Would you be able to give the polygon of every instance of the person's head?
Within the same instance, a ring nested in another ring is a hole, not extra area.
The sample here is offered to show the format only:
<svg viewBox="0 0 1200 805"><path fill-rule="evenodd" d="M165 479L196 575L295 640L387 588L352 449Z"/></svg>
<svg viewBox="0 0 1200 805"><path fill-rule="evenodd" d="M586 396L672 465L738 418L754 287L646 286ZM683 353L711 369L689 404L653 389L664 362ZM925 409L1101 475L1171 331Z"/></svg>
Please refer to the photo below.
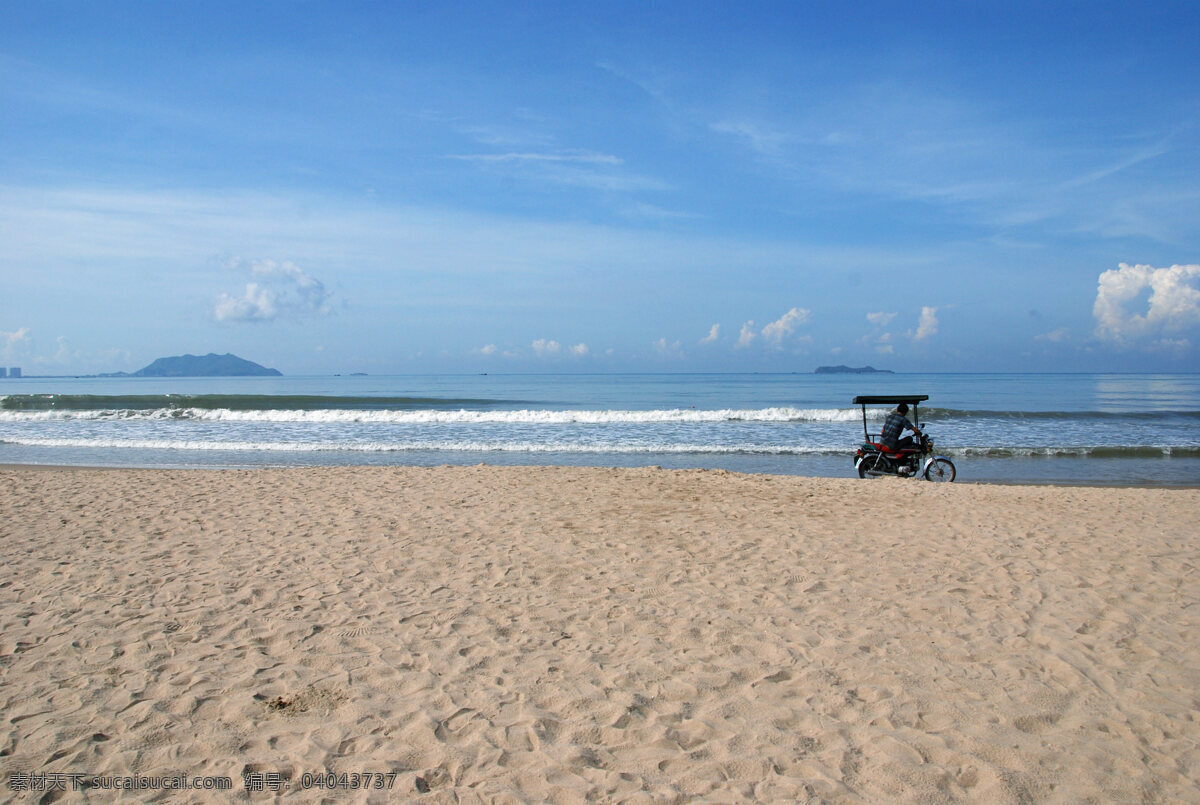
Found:
<svg viewBox="0 0 1200 805"><path fill-rule="evenodd" d="M908 412L908 407L906 403L902 402L896 406L896 412L901 415L906 415Z"/></svg>

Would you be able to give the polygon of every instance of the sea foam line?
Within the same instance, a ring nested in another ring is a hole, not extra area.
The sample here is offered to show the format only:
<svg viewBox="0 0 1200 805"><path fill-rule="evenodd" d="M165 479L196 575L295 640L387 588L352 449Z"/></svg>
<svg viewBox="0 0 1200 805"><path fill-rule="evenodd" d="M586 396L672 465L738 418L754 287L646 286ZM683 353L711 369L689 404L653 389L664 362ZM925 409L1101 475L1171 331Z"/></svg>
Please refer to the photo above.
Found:
<svg viewBox="0 0 1200 805"><path fill-rule="evenodd" d="M216 451L288 452L422 452L593 453L637 454L650 453L676 454L762 454L769 455L842 453L845 449L828 447L785 445L716 445L653 443L609 443L587 444L571 442L551 443L434 440L399 442L283 442L213 441L163 439L60 438L19 438L0 439L0 444L37 447Z"/></svg>
<svg viewBox="0 0 1200 805"><path fill-rule="evenodd" d="M383 424L528 424L532 425L704 423L739 422L788 423L788 422L837 423L861 420L861 411L845 409L806 409L787 407L706 410L688 409L624 410L545 410L533 409L511 410L408 410L298 409L246 410L163 407L149 410L123 409L0 411L0 422L152 420L183 420L213 422L259 422ZM869 419L882 419L883 414L869 415Z"/></svg>

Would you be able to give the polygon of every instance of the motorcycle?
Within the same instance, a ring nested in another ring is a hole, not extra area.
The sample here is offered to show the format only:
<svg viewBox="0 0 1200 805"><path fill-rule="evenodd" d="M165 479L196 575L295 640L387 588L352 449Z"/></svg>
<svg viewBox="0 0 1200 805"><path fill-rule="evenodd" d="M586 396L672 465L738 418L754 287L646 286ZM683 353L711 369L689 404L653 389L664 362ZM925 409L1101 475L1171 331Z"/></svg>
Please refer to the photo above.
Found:
<svg viewBox="0 0 1200 805"><path fill-rule="evenodd" d="M920 429L917 408L919 402L928 399L928 395L910 395L906 396L859 396L854 398L853 403L862 405L863 417L864 440L855 453L854 464L860 478L874 478L886 475L902 477L921 477L933 482L953 482L956 476L956 467L948 457L933 454L933 438ZM892 450L882 443L879 436L868 433L866 411L867 404L880 404L895 405L902 402L908 404L912 411L915 430L912 446Z"/></svg>

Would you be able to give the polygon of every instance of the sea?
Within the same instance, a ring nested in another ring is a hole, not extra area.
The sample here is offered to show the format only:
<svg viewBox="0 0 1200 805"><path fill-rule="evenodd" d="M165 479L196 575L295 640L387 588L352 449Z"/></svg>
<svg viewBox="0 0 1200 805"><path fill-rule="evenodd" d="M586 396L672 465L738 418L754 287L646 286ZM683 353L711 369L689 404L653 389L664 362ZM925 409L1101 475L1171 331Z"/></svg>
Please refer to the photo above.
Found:
<svg viewBox="0 0 1200 805"><path fill-rule="evenodd" d="M957 464L958 482L1200 486L1200 374L896 374L606 374L326 376L223 378L26 378L0 380L0 463L112 467L231 468L354 465L568 465L724 469L738 472L857 478L852 458L864 435L863 410L851 401L857 395L929 395L916 414L940 453ZM876 434L886 411L882 405L867 408L865 429Z"/></svg>

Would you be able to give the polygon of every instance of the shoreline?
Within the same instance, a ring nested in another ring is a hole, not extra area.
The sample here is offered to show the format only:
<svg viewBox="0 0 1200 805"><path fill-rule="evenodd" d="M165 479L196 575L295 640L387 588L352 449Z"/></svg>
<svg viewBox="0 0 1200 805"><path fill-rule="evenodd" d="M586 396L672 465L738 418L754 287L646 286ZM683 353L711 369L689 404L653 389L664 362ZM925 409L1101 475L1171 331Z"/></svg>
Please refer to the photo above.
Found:
<svg viewBox="0 0 1200 805"><path fill-rule="evenodd" d="M278 466L255 465L235 466L172 466L168 467L113 465L88 465L0 462L0 470L70 471L75 470L188 472L192 471L215 472L363 469L418 469L464 467L475 467L527 469L595 469L599 470L654 469L670 472L721 472L736 475L807 479L852 480L869 483L852 475L833 476L744 471L697 467L663 467L658 465L628 466L585 465L464 463L371 465L365 464L296 465ZM1200 489L1200 480L1185 482L1135 482L1059 481L1008 479L972 479L954 481L953 486L1000 486L1105 489ZM897 480L922 481L915 477L906 479L877 479L886 481Z"/></svg>
<svg viewBox="0 0 1200 805"><path fill-rule="evenodd" d="M7 573L0 586L1 778L20 772L229 776L239 797L246 770L300 780L305 774L370 772L395 775L395 801L683 800L860 802L1183 801L1200 785L1200 589L1194 577L1200 556L1192 522L1200 490L935 484L743 474L720 470L445 466L307 468L199 473L184 470L0 469L0 537ZM324 792L294 784L289 798L316 802Z"/></svg>

